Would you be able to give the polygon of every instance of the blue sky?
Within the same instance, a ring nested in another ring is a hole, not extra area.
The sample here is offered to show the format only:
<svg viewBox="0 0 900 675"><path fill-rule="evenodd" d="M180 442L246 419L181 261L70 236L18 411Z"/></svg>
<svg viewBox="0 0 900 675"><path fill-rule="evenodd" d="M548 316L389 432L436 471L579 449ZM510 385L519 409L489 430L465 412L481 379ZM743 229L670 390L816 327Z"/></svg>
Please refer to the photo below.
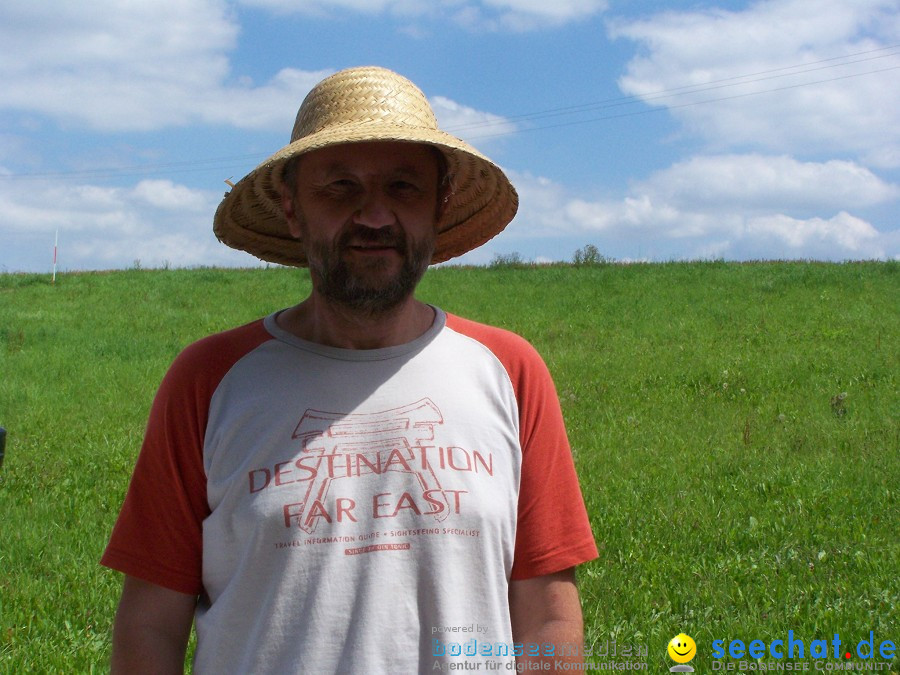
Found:
<svg viewBox="0 0 900 675"><path fill-rule="evenodd" d="M209 265L259 265L258 260L217 243L210 226L227 179L237 180L287 142L295 113L306 92L325 75L346 67L372 64L390 67L415 81L430 99L443 128L470 141L507 171L520 193L520 213L504 233L458 261L479 265L513 252L528 260L568 260L586 243L617 260L729 259L900 259L900 4L895 0L670 0L130 0L6 0L0 9L0 272L51 270L55 234L58 230L60 270Z"/></svg>

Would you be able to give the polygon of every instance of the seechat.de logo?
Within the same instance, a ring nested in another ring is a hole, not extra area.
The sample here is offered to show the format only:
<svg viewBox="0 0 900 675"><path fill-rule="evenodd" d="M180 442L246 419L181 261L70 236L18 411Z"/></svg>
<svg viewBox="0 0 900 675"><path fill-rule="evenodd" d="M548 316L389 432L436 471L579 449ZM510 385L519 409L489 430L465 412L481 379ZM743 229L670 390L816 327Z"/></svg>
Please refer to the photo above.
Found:
<svg viewBox="0 0 900 675"><path fill-rule="evenodd" d="M666 650L670 658L678 664L668 669L672 672L694 672L694 668L686 664L693 659L696 654L696 645L693 639L688 635L684 633L680 633L671 639Z"/></svg>
<svg viewBox="0 0 900 675"><path fill-rule="evenodd" d="M738 660L736 670L749 670L758 661L773 659L794 670L799 669L797 665L805 665L804 670L809 670L809 663L803 664L807 660L815 661L815 670L849 670L854 669L881 670L896 654L896 644L891 640L876 639L874 631L869 631L869 635L858 641L854 639L843 641L839 633L834 633L832 639L815 639L808 642L794 634L790 629L786 637L769 640L753 639L748 642L741 639L713 639L711 647L711 655L713 659L713 670L735 670L734 660ZM800 663L789 663L796 660ZM851 659L858 660L855 664Z"/></svg>

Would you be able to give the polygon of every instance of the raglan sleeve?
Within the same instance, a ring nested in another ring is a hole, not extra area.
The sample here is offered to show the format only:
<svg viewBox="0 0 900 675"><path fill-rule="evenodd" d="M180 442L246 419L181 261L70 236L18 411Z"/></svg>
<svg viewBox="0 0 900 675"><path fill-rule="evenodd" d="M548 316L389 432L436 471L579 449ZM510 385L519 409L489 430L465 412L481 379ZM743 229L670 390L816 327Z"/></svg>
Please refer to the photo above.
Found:
<svg viewBox="0 0 900 675"><path fill-rule="evenodd" d="M101 562L105 566L179 592L196 595L202 591L202 523L209 513L203 457L203 445L210 393L205 385L203 349L193 344L178 356L164 378L153 402L143 442L122 507Z"/></svg>
<svg viewBox="0 0 900 675"><path fill-rule="evenodd" d="M512 579L525 579L560 571L594 559L598 554L578 479L557 393L552 377L543 360L530 344L523 340L516 346L517 358L509 362L508 371L513 382L519 406L522 465L518 507L518 519Z"/></svg>

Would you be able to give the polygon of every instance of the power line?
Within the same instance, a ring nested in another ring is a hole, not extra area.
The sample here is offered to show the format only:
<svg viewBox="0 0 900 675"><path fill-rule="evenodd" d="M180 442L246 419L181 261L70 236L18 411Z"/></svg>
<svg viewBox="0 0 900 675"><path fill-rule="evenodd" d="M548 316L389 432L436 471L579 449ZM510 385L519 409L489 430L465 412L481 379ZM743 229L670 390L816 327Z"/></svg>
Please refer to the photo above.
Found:
<svg viewBox="0 0 900 675"><path fill-rule="evenodd" d="M751 84L888 58L900 54L900 44L880 48L714 80L700 84L683 85L638 96L628 96L526 113L473 123L449 126L444 130L458 134L505 125L514 122L533 121L615 108ZM83 170L0 175L0 180L7 179L85 178L102 179L145 176L163 173L192 173L223 168L237 162L261 162L268 154L253 154L153 164ZM485 139L636 116L760 95L848 79L900 69L900 65L885 68L738 94L682 103L670 103L660 107L516 129L512 131L469 135L472 139Z"/></svg>
<svg viewBox="0 0 900 675"><path fill-rule="evenodd" d="M663 112L668 110L677 109L760 95L824 83L837 81L900 69L900 65L882 69L820 80L812 82L802 83L769 89L679 104L668 105L664 108L654 108L586 119L522 129L517 129L515 133L531 132L590 123L595 122ZM513 135L509 132L494 133L472 137L482 139Z"/></svg>
<svg viewBox="0 0 900 675"><path fill-rule="evenodd" d="M892 50L900 49L900 44L816 61L714 80L700 84L685 85L640 95L628 96L505 117L499 120L490 120L448 127L448 131L458 132L505 124L511 121L522 121L547 118L639 103L682 95L696 93L797 75L900 55L900 50L868 58L823 66L819 64ZM808 84L817 84L824 81L819 80ZM795 72L784 73L787 69Z"/></svg>
<svg viewBox="0 0 900 675"><path fill-rule="evenodd" d="M7 178L94 178L129 177L164 172L180 173L194 171L204 171L220 167L224 163L251 161L264 159L268 154L254 154L252 155L242 155L196 160L188 160L158 164L134 165L120 168L110 167L68 171L40 172L21 174L0 175L0 179Z"/></svg>

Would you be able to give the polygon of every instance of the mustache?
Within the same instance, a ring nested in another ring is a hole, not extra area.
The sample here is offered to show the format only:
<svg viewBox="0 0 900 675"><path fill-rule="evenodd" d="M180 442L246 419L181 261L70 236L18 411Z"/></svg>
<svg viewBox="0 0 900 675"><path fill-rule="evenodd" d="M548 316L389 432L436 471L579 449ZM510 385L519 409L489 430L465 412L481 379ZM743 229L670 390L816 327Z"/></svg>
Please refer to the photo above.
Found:
<svg viewBox="0 0 900 675"><path fill-rule="evenodd" d="M407 247L407 238L402 229L388 226L376 229L355 224L342 233L337 242L339 248L345 248L353 246L374 246L392 248L405 251Z"/></svg>

